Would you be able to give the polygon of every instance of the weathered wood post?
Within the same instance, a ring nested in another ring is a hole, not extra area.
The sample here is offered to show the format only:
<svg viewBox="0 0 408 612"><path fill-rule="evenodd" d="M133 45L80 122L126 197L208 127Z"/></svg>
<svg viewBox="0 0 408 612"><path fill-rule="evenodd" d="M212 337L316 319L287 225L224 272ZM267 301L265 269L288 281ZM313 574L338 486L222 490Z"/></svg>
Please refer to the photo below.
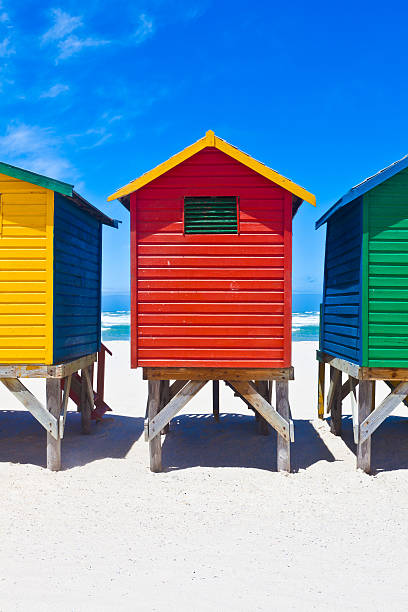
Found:
<svg viewBox="0 0 408 612"><path fill-rule="evenodd" d="M330 365L330 378L332 386L331 392L330 411L331 416L330 427L332 433L336 435L341 435L342 423L342 372Z"/></svg>
<svg viewBox="0 0 408 612"><path fill-rule="evenodd" d="M367 418L372 411L374 406L373 400L375 391L375 381L367 380L361 380L359 384L358 418L358 426ZM357 446L357 468L362 469L365 473L370 473L371 469L371 436L367 438L364 442L360 442L360 434Z"/></svg>
<svg viewBox="0 0 408 612"><path fill-rule="evenodd" d="M61 379L57 378L46 378L46 398L47 410L59 421L61 406ZM57 439L47 431L47 468L53 471L57 471L61 469L61 439L58 432L58 439Z"/></svg>
<svg viewBox="0 0 408 612"><path fill-rule="evenodd" d="M258 426L258 432L262 435L270 435L271 431L270 427L266 419L260 415L257 420ZM264 381L257 381L255 384L258 390L259 394L263 396L269 402L269 388L268 381L266 380Z"/></svg>
<svg viewBox="0 0 408 612"><path fill-rule="evenodd" d="M148 380L148 415L149 423L160 411L160 401L161 381L157 380ZM149 441L150 461L150 470L154 472L162 472L162 459L161 436L157 435Z"/></svg>
<svg viewBox="0 0 408 612"><path fill-rule="evenodd" d="M276 380L276 410L289 424L290 420L290 408L288 396L288 381L280 381ZM277 471L283 471L290 472L290 440L285 440L279 433L277 436Z"/></svg>
<svg viewBox="0 0 408 612"><path fill-rule="evenodd" d="M163 380L161 385L160 398L160 410L161 410L166 406L170 399L170 381L168 380ZM163 429L161 433L163 435L167 434L169 430L170 424L169 422Z"/></svg>
<svg viewBox="0 0 408 612"><path fill-rule="evenodd" d="M318 419L324 419L324 404L325 382L325 363L320 361L318 363Z"/></svg>
<svg viewBox="0 0 408 612"><path fill-rule="evenodd" d="M212 388L213 396L213 414L214 418L218 423L219 421L219 380L213 380L213 390Z"/></svg>
<svg viewBox="0 0 408 612"><path fill-rule="evenodd" d="M91 415L92 405L91 407L88 391L88 385L87 383L85 369L81 370L81 405L80 403L82 431L85 434L91 434Z"/></svg>

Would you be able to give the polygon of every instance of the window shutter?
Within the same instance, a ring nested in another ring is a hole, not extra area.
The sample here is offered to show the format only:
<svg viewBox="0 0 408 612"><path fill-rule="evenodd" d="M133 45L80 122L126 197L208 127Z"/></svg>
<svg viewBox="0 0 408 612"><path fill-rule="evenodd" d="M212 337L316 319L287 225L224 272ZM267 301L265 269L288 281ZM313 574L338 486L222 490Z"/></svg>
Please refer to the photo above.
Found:
<svg viewBox="0 0 408 612"><path fill-rule="evenodd" d="M234 197L186 197L184 201L184 230L185 234L238 234L237 211L237 199Z"/></svg>

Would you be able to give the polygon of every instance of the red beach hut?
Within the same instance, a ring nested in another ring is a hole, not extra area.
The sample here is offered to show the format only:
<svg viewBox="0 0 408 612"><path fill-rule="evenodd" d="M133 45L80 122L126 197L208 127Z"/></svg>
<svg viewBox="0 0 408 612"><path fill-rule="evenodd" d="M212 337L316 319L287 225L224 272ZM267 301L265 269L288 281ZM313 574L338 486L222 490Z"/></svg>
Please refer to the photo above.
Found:
<svg viewBox="0 0 408 612"><path fill-rule="evenodd" d="M291 300L292 218L304 200L315 205L315 197L304 189L208 131L203 138L114 193L107 200L119 199L131 214L131 367L144 367L144 377L149 380L149 415L147 421L147 437L151 441L152 469L160 469L160 432L169 421L208 380L224 380L289 443L290 437L289 409L287 401L287 381L293 377L291 365ZM283 398L275 411L270 402L272 380L278 380L277 391ZM218 381L214 386L215 413L218 407ZM176 381L169 389L169 380ZM288 468L288 457L283 468Z"/></svg>

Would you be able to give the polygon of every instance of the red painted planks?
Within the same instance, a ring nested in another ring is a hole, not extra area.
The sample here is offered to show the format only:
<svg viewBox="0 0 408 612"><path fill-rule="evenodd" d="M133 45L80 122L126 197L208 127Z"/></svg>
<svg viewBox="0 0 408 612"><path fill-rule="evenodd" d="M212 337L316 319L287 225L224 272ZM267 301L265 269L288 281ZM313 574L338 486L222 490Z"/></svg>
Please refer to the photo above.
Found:
<svg viewBox="0 0 408 612"><path fill-rule="evenodd" d="M138 191L134 214L137 219L137 245L132 246L132 286L137 286L137 312L132 314L132 327L137 316L137 364L144 366L280 367L290 364L290 350L285 345L290 337L290 290L291 278L290 247L291 196L281 188L215 149L206 149ZM183 235L183 204L185 196L233 196L239 199L239 235Z"/></svg>

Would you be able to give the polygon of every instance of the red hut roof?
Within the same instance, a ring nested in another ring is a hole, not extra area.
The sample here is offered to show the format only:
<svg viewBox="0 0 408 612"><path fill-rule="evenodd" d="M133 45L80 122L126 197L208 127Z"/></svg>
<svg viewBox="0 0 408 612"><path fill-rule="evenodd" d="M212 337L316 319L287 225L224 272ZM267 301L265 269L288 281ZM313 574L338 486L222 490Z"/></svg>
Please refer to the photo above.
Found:
<svg viewBox="0 0 408 612"><path fill-rule="evenodd" d="M202 150L208 147L213 147L221 151L250 168L261 175L290 192L300 200L299 204L304 200L315 206L316 202L315 196L289 179L243 152L229 143L215 135L213 131L209 130L204 137L170 158L166 161L132 181L108 197L108 201L119 199L128 208L126 196L136 191Z"/></svg>

